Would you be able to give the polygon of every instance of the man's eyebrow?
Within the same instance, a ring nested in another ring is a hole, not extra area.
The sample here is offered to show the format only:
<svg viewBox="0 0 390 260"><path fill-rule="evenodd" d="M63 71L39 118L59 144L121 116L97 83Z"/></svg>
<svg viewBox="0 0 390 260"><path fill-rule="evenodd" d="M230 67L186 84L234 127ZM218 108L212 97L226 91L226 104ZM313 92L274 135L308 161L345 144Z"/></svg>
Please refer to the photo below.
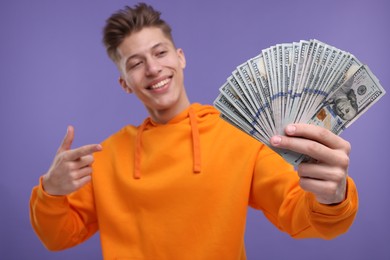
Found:
<svg viewBox="0 0 390 260"><path fill-rule="evenodd" d="M160 42L156 44L150 49L154 49L153 50L159 47L163 47L168 45L168 43L164 42Z"/></svg>
<svg viewBox="0 0 390 260"><path fill-rule="evenodd" d="M134 54L130 56L126 59L125 64L128 64L130 60L137 58L141 55L138 54Z"/></svg>

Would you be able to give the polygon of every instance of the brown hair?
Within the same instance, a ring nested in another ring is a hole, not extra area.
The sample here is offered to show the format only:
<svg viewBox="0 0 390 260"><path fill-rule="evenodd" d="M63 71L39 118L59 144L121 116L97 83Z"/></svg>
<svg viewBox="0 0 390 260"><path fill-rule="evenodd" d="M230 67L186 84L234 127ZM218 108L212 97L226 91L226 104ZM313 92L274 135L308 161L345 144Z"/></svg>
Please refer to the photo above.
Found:
<svg viewBox="0 0 390 260"><path fill-rule="evenodd" d="M128 36L135 32L137 32L146 27L155 27L160 28L166 37L173 43L173 39L171 33L171 28L165 21L160 18L161 13L157 11L151 6L144 3L139 3L132 8L127 6L113 14L106 20L106 24L103 30L103 42L106 48L107 53L111 60L117 62L120 58L117 52L117 48L124 40Z"/></svg>

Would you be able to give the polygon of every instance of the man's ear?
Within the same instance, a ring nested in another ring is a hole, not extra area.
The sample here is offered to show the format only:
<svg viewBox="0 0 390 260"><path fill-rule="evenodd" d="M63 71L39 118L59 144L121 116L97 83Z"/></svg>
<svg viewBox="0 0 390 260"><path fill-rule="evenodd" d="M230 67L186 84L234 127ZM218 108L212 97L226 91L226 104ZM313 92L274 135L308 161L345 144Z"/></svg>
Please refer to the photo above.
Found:
<svg viewBox="0 0 390 260"><path fill-rule="evenodd" d="M130 94L132 93L132 89L128 86L125 80L121 77L119 79L119 83L122 88L126 93Z"/></svg>
<svg viewBox="0 0 390 260"><path fill-rule="evenodd" d="M176 50L180 61L182 69L184 69L186 66L186 61L185 57L184 52L181 48L179 48Z"/></svg>

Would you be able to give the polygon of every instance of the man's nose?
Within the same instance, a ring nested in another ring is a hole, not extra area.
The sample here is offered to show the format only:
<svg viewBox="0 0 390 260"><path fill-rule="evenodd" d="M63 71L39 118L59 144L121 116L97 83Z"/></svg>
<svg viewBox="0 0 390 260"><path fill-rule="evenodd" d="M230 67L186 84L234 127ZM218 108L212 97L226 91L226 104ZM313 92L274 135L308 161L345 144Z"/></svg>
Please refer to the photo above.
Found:
<svg viewBox="0 0 390 260"><path fill-rule="evenodd" d="M160 63L157 59L153 58L149 58L151 59L147 60L146 69L146 75L148 76L152 76L158 74L162 69L162 67Z"/></svg>

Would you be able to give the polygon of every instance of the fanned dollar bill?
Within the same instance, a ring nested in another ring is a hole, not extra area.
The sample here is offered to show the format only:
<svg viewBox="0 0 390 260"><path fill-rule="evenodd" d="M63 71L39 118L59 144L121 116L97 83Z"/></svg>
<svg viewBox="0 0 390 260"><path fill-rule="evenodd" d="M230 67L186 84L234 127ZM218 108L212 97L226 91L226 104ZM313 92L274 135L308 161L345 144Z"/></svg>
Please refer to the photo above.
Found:
<svg viewBox="0 0 390 260"><path fill-rule="evenodd" d="M285 126L290 123L305 123L318 125L330 130L338 135L384 95L385 91L367 65L362 64L354 55L314 39L314 40L280 44L275 45L261 51L258 55L239 65L220 88L220 93L214 102L214 106L220 111L222 118L259 141L269 146L282 156L285 160L294 165L299 164L302 160L307 159L306 155L299 154L291 151L273 148L268 141L275 134L283 135Z"/></svg>

